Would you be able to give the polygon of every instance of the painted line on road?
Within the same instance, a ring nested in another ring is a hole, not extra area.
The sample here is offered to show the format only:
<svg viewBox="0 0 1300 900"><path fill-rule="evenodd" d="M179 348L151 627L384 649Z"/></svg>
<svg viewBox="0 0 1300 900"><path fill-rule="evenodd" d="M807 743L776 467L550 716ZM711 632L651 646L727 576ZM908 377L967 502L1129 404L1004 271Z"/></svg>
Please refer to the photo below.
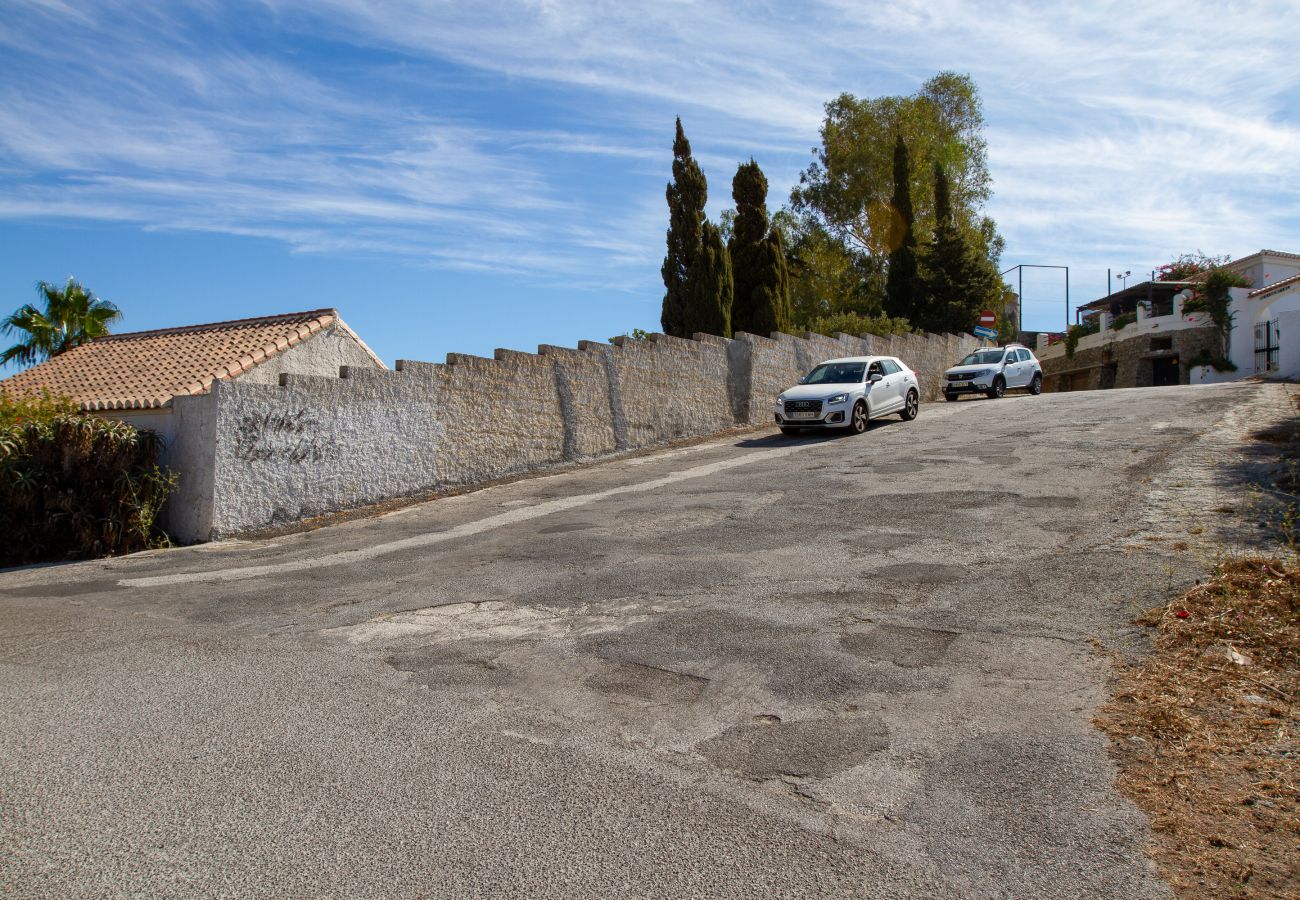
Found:
<svg viewBox="0 0 1300 900"><path fill-rule="evenodd" d="M810 447L821 446L823 442L812 441L778 449L755 452L686 469L647 481L591 493L545 501L534 506L514 509L443 531L419 535L368 547L336 552L314 558L293 560L275 564L231 568L220 570L121 579L117 583L124 587L153 587L182 584L234 581L362 562L393 553L435 545L590 504L613 496L650 491L683 481L702 477L757 462L785 457Z"/></svg>

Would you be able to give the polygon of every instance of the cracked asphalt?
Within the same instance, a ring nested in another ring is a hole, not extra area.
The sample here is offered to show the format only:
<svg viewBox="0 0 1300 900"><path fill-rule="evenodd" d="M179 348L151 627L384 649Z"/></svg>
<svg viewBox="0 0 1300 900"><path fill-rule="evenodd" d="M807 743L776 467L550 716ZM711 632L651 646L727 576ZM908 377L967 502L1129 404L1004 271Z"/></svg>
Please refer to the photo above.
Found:
<svg viewBox="0 0 1300 900"><path fill-rule="evenodd" d="M1140 897L1167 894L1143 855L1145 819L1115 792L1104 740L1088 723L1104 692L1108 664L1092 645L1140 647L1131 618L1204 573L1209 558L1195 539L1208 493L1238 489L1196 450L1210 439L1220 460L1251 426L1288 414L1281 386L1243 384L1053 395L925 405L917 422L880 421L861 437L787 439L765 431L529 479L302 534L141 554L127 558L0 572L0 891L9 896L201 895L564 896L766 895ZM1199 460L1193 487L1175 477L1183 460Z"/></svg>

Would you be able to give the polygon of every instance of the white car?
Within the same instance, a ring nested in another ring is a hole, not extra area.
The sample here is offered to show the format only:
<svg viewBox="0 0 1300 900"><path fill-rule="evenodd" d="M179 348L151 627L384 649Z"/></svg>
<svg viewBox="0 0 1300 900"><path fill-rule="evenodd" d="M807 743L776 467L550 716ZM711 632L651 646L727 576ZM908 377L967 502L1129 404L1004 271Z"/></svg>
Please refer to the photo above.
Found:
<svg viewBox="0 0 1300 900"><path fill-rule="evenodd" d="M944 378L945 400L954 401L964 393L981 393L995 399L1003 396L1007 390L1022 388L1035 395L1042 393L1043 378L1041 365L1028 348L1020 344L1010 344L1004 347L986 348L975 351L963 359L960 364L946 370Z"/></svg>
<svg viewBox="0 0 1300 900"><path fill-rule="evenodd" d="M849 429L856 433L864 432L870 419L898 412L904 421L915 419L919 411L919 383L915 372L895 357L863 356L828 360L818 365L795 386L782 392L775 403L775 421L785 435L793 435L804 429Z"/></svg>

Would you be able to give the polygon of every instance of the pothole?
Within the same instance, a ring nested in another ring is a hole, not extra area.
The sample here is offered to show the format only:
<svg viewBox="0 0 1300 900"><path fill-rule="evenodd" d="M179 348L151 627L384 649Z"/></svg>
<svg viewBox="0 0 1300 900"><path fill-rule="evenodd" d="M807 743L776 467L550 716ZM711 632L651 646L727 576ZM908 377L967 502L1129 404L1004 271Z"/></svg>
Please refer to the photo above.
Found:
<svg viewBox="0 0 1300 900"><path fill-rule="evenodd" d="M883 721L875 718L839 718L790 722L753 722L735 726L697 745L697 750L714 765L756 778L824 778L864 763L875 753L888 748L888 730Z"/></svg>
<svg viewBox="0 0 1300 900"><path fill-rule="evenodd" d="M636 663L625 662L613 665L606 671L591 676L585 681L588 686L602 693L655 703L685 704L697 700L708 684L707 678Z"/></svg>
<svg viewBox="0 0 1300 900"><path fill-rule="evenodd" d="M840 639L841 646L848 652L865 659L891 663L906 668L918 667L931 665L944 655L957 636L957 632L892 625L877 625L869 631L843 634Z"/></svg>

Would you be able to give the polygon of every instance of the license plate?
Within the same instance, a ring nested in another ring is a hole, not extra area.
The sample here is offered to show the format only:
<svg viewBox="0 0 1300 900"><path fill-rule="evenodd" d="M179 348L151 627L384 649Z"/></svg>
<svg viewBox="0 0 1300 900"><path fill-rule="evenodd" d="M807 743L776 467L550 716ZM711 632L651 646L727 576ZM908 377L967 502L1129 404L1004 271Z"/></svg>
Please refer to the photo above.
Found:
<svg viewBox="0 0 1300 900"><path fill-rule="evenodd" d="M819 417L818 413L811 411L793 411L787 415L788 418L795 419L815 419Z"/></svg>

